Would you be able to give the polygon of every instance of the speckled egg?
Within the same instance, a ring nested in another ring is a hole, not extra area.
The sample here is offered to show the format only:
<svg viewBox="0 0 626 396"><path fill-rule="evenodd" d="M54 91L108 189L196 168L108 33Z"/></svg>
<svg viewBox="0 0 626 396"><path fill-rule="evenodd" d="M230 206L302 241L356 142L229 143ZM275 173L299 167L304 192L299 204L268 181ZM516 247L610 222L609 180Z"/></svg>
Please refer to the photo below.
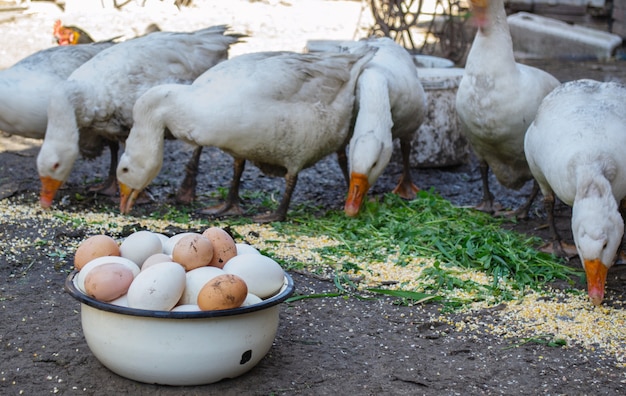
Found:
<svg viewBox="0 0 626 396"><path fill-rule="evenodd" d="M173 262L162 262L153 265L136 275L128 290L127 297L129 307L133 308L151 310L169 311L176 305L180 298L185 287L185 270L180 264Z"/></svg>
<svg viewBox="0 0 626 396"><path fill-rule="evenodd" d="M173 248L171 256L174 261L182 265L185 269L187 271L204 266L208 266L213 257L213 246L210 240L200 234L195 233L186 235L179 239Z"/></svg>
<svg viewBox="0 0 626 396"><path fill-rule="evenodd" d="M243 302L246 298L248 293L247 287L245 281L239 276L231 274L225 274L215 277L202 287L198 295L197 302L200 309L204 311L211 310L217 310L230 309L240 307Z"/></svg>
<svg viewBox="0 0 626 396"><path fill-rule="evenodd" d="M213 246L213 257L209 264L209 265L214 267L223 268L224 265L228 260L237 255L237 248L234 240L228 232L219 227L209 227L201 234L205 237L210 240Z"/></svg>

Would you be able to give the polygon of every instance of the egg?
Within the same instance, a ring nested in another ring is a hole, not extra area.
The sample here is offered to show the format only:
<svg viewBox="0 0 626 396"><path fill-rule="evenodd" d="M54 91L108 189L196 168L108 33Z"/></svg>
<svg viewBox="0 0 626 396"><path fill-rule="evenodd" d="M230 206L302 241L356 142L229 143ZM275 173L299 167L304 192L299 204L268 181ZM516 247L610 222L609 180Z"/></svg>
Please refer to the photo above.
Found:
<svg viewBox="0 0 626 396"><path fill-rule="evenodd" d="M236 245L237 255L244 254L252 253L257 254L261 254L257 249L250 245L245 243L236 243Z"/></svg>
<svg viewBox="0 0 626 396"><path fill-rule="evenodd" d="M280 265L274 260L269 257L259 254L250 253L246 254L238 255L227 262L223 269L227 273L236 275L240 277L246 282L249 292L263 299L271 296L277 293L284 283L284 271Z"/></svg>
<svg viewBox="0 0 626 396"><path fill-rule="evenodd" d="M197 233L189 232L183 232L185 233L181 233L171 236L163 246L163 253L170 255L171 255L174 247L177 242L183 237L187 235L197 235Z"/></svg>
<svg viewBox="0 0 626 396"><path fill-rule="evenodd" d="M170 311L177 312L188 312L201 311L197 304L186 304L184 305L179 305L171 309L173 310Z"/></svg>
<svg viewBox="0 0 626 396"><path fill-rule="evenodd" d="M182 265L185 269L187 271L204 266L208 266L212 259L213 255L213 246L210 240L200 234L195 233L193 234L185 235L177 241L172 250L172 260Z"/></svg>
<svg viewBox="0 0 626 396"><path fill-rule="evenodd" d="M109 301L109 304L125 307L128 307L128 304L127 295L125 294L120 297L111 301Z"/></svg>
<svg viewBox="0 0 626 396"><path fill-rule="evenodd" d="M168 311L172 309L179 300L185 287L185 270L180 264L173 262L162 262L153 265L136 275L128 290L127 294L128 306L132 308L163 311Z"/></svg>
<svg viewBox="0 0 626 396"><path fill-rule="evenodd" d="M132 271L134 276L138 276L136 275L139 274L140 270L139 266L132 261L126 258L118 256L106 256L102 257L99 257L92 260L83 266L83 267L76 276L76 285L78 289L85 293L85 279L88 274L92 270L96 267L104 264L115 263L122 264L126 266Z"/></svg>
<svg viewBox="0 0 626 396"><path fill-rule="evenodd" d="M140 267L146 259L150 256L157 253L162 253L163 247L161 240L156 234L149 231L138 231L131 234L123 241L120 247L121 256L129 259L136 263Z"/></svg>
<svg viewBox="0 0 626 396"><path fill-rule="evenodd" d="M141 270L143 270L154 264L161 262L165 262L172 261L172 257L168 255L163 253L157 253L150 256L143 262L141 266Z"/></svg>
<svg viewBox="0 0 626 396"><path fill-rule="evenodd" d="M201 234L205 237L210 240L213 246L213 257L209 265L215 267L222 268L229 259L237 255L237 248L234 240L228 232L219 227L209 227Z"/></svg>
<svg viewBox="0 0 626 396"><path fill-rule="evenodd" d="M134 274L126 265L119 263L106 263L93 268L87 275L84 281L85 293L90 296L100 301L108 302L116 299L126 294L129 287L134 278Z"/></svg>
<svg viewBox="0 0 626 396"><path fill-rule="evenodd" d="M197 303L200 309L204 311L211 310L217 310L230 309L240 307L248 294L248 290L245 281L239 276L231 274L224 274L216 277L203 286L198 295Z"/></svg>
<svg viewBox="0 0 626 396"><path fill-rule="evenodd" d="M249 293L248 293L245 300L244 301L241 306L243 307L248 306L254 305L262 302L263 300L259 297L253 294Z"/></svg>
<svg viewBox="0 0 626 396"><path fill-rule="evenodd" d="M154 233L160 240L163 248L168 243L169 239L170 238L166 235L161 233L158 233L154 232Z"/></svg>
<svg viewBox="0 0 626 396"><path fill-rule="evenodd" d="M225 274L225 272L220 268L208 266L204 266L191 270L186 273L186 285L182 296L178 303L179 305L190 304L196 304L198 294L204 285L217 276Z"/></svg>
<svg viewBox="0 0 626 396"><path fill-rule="evenodd" d="M105 235L94 235L81 242L76 250L74 258L74 263L75 269L79 270L90 261L96 258L106 256L120 256L120 248L117 242L112 237Z"/></svg>

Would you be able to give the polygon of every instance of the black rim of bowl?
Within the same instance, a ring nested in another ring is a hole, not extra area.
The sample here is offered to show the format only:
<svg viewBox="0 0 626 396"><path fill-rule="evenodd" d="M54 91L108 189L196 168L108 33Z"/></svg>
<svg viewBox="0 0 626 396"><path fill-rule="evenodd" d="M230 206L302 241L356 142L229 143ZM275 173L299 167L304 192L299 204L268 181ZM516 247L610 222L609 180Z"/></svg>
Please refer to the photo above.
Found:
<svg viewBox="0 0 626 396"><path fill-rule="evenodd" d="M65 291L69 293L75 299L84 304L103 311L126 315L156 318L177 319L196 319L220 317L239 315L253 312L263 310L281 303L285 301L294 291L294 283L292 278L286 271L284 274L286 282L286 286L281 287L281 291L275 295L268 298L259 303L248 306L231 309L206 311L169 311L147 310L120 306L100 301L88 296L78 289L74 282L74 277L78 274L78 270L73 270L67 277L65 281Z"/></svg>

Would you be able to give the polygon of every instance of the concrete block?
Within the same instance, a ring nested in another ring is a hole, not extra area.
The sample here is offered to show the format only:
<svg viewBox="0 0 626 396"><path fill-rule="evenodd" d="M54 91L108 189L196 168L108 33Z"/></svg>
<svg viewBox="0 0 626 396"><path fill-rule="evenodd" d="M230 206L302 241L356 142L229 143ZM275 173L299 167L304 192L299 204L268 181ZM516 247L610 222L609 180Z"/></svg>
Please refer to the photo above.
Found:
<svg viewBox="0 0 626 396"><path fill-rule="evenodd" d="M513 41L513 49L518 53L533 57L546 58L593 58L604 60L611 58L615 51L622 43L622 38L618 35L581 26L573 25L554 19L524 12L520 12L511 15L507 18Z"/></svg>
<svg viewBox="0 0 626 396"><path fill-rule="evenodd" d="M413 149L411 155L411 162L414 167L421 168L430 168L456 166L469 162L471 148L461 129L455 106L456 93L465 69L452 67L439 67L441 62L446 60L440 57L440 62L432 62L433 66L418 67L418 74L427 96L427 111L425 120L414 136L412 141ZM429 58L421 55L416 55L418 64L431 63ZM394 145L399 146L397 140ZM394 157L400 159L399 155Z"/></svg>

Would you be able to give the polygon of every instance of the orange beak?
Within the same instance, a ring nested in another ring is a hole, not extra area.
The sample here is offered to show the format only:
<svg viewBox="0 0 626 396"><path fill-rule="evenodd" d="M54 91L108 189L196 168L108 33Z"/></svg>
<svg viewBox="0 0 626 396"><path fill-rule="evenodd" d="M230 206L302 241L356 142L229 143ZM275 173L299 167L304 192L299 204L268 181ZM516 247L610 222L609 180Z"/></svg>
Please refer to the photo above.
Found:
<svg viewBox="0 0 626 396"><path fill-rule="evenodd" d="M131 210L137 198L141 191L133 189L122 183L119 183L120 193L120 212L123 214L128 214Z"/></svg>
<svg viewBox="0 0 626 396"><path fill-rule="evenodd" d="M599 306L604 298L606 277L607 277L608 269L598 258L594 260L584 260L584 267L586 274L588 291L588 295L591 301L594 305Z"/></svg>
<svg viewBox="0 0 626 396"><path fill-rule="evenodd" d="M40 205L46 209L50 207L57 191L59 189L63 182L52 178L48 176L44 177L40 177L42 185L40 192Z"/></svg>
<svg viewBox="0 0 626 396"><path fill-rule="evenodd" d="M487 17L488 0L471 0L472 16L475 25L480 28L484 27L486 25Z"/></svg>
<svg viewBox="0 0 626 396"><path fill-rule="evenodd" d="M370 186L366 175L362 174L352 173L350 179L350 185L344 209L345 214L350 217L353 217L357 215L359 211L364 198Z"/></svg>

